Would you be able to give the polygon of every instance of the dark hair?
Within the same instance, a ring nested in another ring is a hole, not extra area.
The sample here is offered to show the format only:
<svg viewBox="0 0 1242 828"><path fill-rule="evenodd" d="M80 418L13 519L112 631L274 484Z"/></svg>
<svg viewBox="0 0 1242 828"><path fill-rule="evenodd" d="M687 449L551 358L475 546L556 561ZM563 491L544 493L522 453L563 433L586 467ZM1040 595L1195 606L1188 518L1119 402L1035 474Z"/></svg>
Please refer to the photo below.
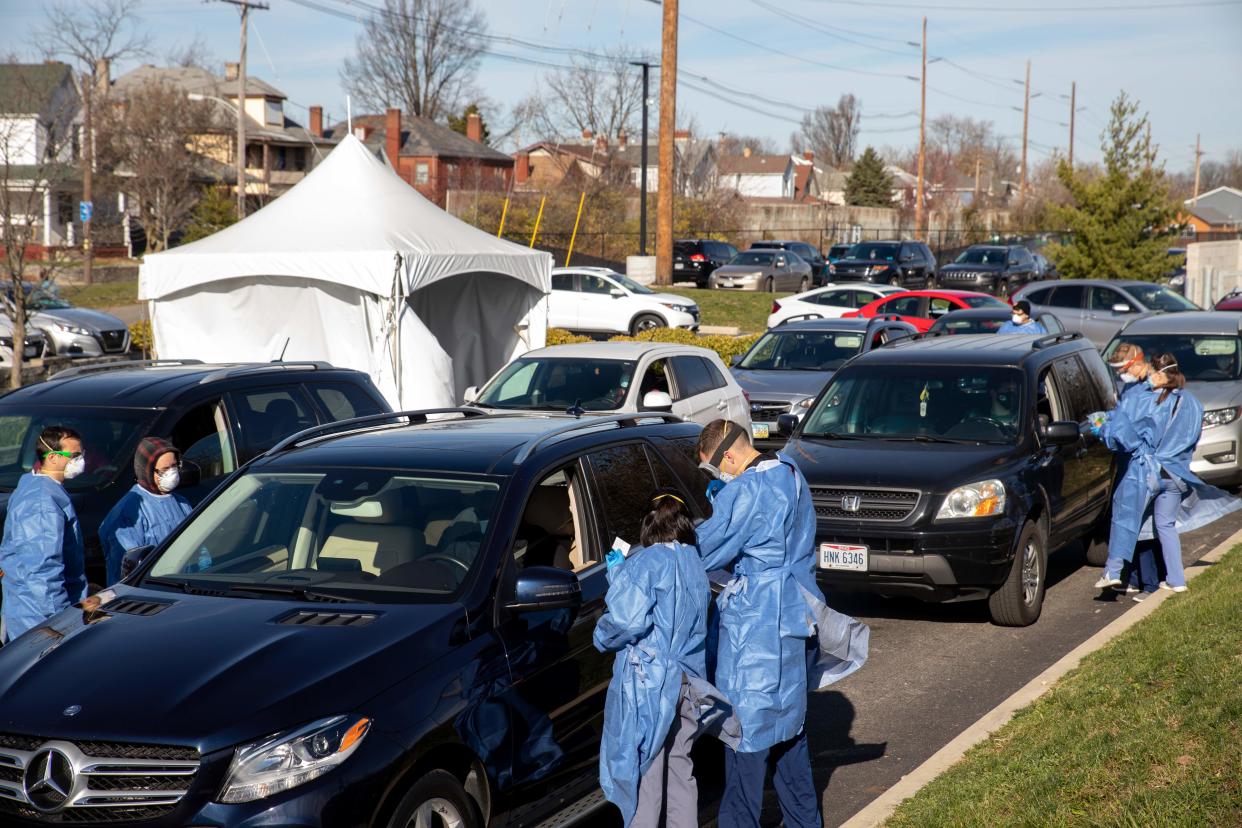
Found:
<svg viewBox="0 0 1242 828"><path fill-rule="evenodd" d="M62 442L67 439L81 440L80 434L71 428L59 426L47 426L40 433L36 444L37 450L37 456L40 460L50 451L57 451L62 450Z"/></svg>
<svg viewBox="0 0 1242 828"><path fill-rule="evenodd" d="M679 542L693 546L696 542L695 530L688 511L680 495L669 491L661 491L653 497L651 510L643 517L640 529L640 544L644 547L662 543Z"/></svg>
<svg viewBox="0 0 1242 828"><path fill-rule="evenodd" d="M1020 311L1026 315L1030 316L1031 308L1030 303L1026 300L1017 300L1012 306L1015 311Z"/></svg>
<svg viewBox="0 0 1242 828"><path fill-rule="evenodd" d="M717 419L706 425L700 435L697 446L697 455L701 457L706 456L710 457L719 450L722 444L728 439L730 434L734 435L727 445L726 450L730 449L737 444L739 438L745 438L749 446L749 433L729 420Z"/></svg>
<svg viewBox="0 0 1242 828"><path fill-rule="evenodd" d="M1162 373L1169 382L1162 389L1157 404L1162 404L1168 397L1174 389L1184 389L1186 384L1186 378L1180 370L1175 356L1169 353L1159 353L1152 358L1150 365L1153 372Z"/></svg>

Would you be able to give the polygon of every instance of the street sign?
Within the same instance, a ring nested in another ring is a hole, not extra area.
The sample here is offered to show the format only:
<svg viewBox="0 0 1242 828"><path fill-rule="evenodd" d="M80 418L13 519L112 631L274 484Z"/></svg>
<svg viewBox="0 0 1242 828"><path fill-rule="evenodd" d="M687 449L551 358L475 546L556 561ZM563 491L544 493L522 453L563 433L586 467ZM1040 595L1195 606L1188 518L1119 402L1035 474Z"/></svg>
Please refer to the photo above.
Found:
<svg viewBox="0 0 1242 828"><path fill-rule="evenodd" d="M83 222L91 221L93 214L93 202L84 200L79 202L80 214L80 220Z"/></svg>

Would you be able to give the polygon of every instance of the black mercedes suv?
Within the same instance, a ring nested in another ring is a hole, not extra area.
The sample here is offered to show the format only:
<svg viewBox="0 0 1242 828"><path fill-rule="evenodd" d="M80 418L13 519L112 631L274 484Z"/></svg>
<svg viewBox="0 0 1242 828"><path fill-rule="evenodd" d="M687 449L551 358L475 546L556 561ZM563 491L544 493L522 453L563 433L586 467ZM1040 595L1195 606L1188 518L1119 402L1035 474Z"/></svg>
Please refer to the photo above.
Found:
<svg viewBox="0 0 1242 828"><path fill-rule="evenodd" d="M591 645L607 586L604 557L616 537L637 543L641 519L657 489L679 490L697 518L707 514L702 475L692 456L699 427L663 413L576 419L562 415L486 415L475 408L379 415L317 427L282 442L231 476L160 547L146 552L125 581L22 635L0 651L0 825L277 826L387 826L532 824L599 805L598 755L605 696L614 658Z"/></svg>
<svg viewBox="0 0 1242 828"><path fill-rule="evenodd" d="M781 418L780 428L792 436L785 450L796 460L810 484L818 518L819 576L825 587L912 596L933 602L986 598L995 624L1029 626L1041 615L1048 553L1081 538L1088 544L1088 560L1101 564L1106 551L1107 517L1113 478L1113 453L1081 428L1091 412L1111 408L1115 401L1110 373L1096 350L1077 333L1041 337L984 335L934 336L900 340L857 356L836 373L800 423L789 414Z"/></svg>

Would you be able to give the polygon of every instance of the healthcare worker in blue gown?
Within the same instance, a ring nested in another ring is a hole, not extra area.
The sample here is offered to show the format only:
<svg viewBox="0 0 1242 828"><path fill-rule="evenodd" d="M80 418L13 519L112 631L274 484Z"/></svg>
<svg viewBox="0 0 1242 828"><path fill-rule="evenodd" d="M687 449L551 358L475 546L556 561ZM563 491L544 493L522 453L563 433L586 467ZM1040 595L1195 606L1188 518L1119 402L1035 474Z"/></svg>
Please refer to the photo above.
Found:
<svg viewBox="0 0 1242 828"><path fill-rule="evenodd" d="M768 762L774 763L774 784L787 828L812 828L822 825L818 794L814 786L804 725L808 690L821 689L859 669L867 658L869 631L864 624L828 608L815 581L815 514L807 484L798 467L784 454L760 454L752 445L749 433L733 422L718 419L702 431L697 448L702 465L726 485L713 481L712 516L697 527L699 551L705 571L728 570L731 576L719 599L719 639L714 683L733 705L743 733L737 749L726 749L726 777L719 818L721 828L759 825Z"/></svg>
<svg viewBox="0 0 1242 828"><path fill-rule="evenodd" d="M1025 300L1019 300L1014 303L1011 319L1003 323L997 330L997 334L1027 334L1046 335L1048 330L1040 323L1030 317L1031 308L1029 303Z"/></svg>
<svg viewBox="0 0 1242 828"><path fill-rule="evenodd" d="M705 642L711 589L694 545L695 534L689 511L676 491L657 491L640 527L640 544L626 554L614 549L607 557L609 588L605 598L607 610L597 624L593 642L601 652L616 652L613 677L608 690L600 755L601 787L608 799L620 808L627 828L660 826L662 813L668 826L698 825L697 786L689 751L700 732L711 731L728 744L737 744L737 722L731 718L728 703L706 680Z"/></svg>
<svg viewBox="0 0 1242 828"><path fill-rule="evenodd" d="M1200 402L1184 389L1186 380L1172 354L1158 354L1151 360L1146 379L1147 393L1128 394L1100 428L1100 436L1113 451L1127 455L1127 468L1114 493L1108 557L1103 574L1096 584L1097 588L1119 587L1121 568L1132 559L1137 540L1159 537L1167 574L1166 585L1178 593L1186 588L1178 534L1196 529L1242 507L1242 501L1201 481L1189 468L1201 432L1203 408Z"/></svg>
<svg viewBox="0 0 1242 828"><path fill-rule="evenodd" d="M134 469L137 482L110 511L101 525L100 538L105 556L107 585L112 585L122 578L122 562L127 551L159 544L177 527L192 510L190 503L175 491L180 482L180 454L170 442L162 438L148 437L140 442L135 455Z"/></svg>
<svg viewBox="0 0 1242 828"><path fill-rule="evenodd" d="M37 459L31 472L22 476L9 499L0 550L0 569L4 574L2 579L4 635L10 641L85 598L87 594L83 538L74 508L64 488L64 481L79 476L86 469L80 435L67 427L46 427L36 440Z"/></svg>

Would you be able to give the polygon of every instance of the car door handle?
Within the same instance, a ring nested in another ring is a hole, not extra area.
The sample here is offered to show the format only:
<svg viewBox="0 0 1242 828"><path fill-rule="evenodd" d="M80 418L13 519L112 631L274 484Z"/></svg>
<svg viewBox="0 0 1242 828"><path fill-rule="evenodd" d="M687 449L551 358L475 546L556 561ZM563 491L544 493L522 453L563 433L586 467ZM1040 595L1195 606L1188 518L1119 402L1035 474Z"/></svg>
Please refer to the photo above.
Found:
<svg viewBox="0 0 1242 828"><path fill-rule="evenodd" d="M722 399L718 401L717 406L716 406L718 410L724 410L727 408L728 404L727 400Z"/></svg>

